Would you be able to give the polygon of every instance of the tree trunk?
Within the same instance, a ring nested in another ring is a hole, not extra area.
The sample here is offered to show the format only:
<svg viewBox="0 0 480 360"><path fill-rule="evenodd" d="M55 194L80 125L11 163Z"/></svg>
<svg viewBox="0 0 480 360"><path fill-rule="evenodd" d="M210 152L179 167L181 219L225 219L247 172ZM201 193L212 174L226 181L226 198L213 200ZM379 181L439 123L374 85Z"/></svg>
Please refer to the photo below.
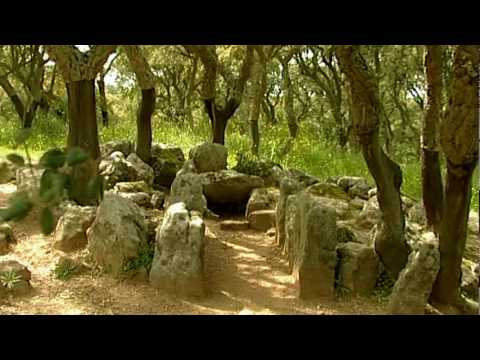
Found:
<svg viewBox="0 0 480 360"><path fill-rule="evenodd" d="M156 97L154 88L149 89L142 89L142 97L140 107L137 116L137 144L136 153L145 163L149 164L151 159L152 133L152 118L155 108L155 103Z"/></svg>
<svg viewBox="0 0 480 360"><path fill-rule="evenodd" d="M350 84L351 95L353 110L354 127L362 148L363 155L366 161L368 168L376 183L378 200L383 219L378 226L375 238L375 249L388 272L396 279L406 264L410 250L406 242L404 234L405 228L405 222L400 192L402 181L402 173L400 167L386 155L380 145L379 139L380 107L376 82L373 76L368 72L368 67L358 51L357 47L351 46L342 46L336 49L336 54L341 69L345 74Z"/></svg>
<svg viewBox="0 0 480 360"><path fill-rule="evenodd" d="M441 144L447 160L447 173L444 208L439 237L441 259L440 264L440 270L434 285L431 298L434 303L457 307L461 307L460 285L461 279L461 265L465 245L469 211L471 198L471 179L478 160L478 143L479 129L478 124L479 118L478 109L479 105L478 90L479 73L478 72L480 56L478 46L473 45L461 45L456 47L452 74L453 74L448 107L446 115L440 126L440 136Z"/></svg>
<svg viewBox="0 0 480 360"><path fill-rule="evenodd" d="M285 94L284 101L285 112L287 119L288 126L291 138L294 139L297 137L298 131L298 126L296 117L294 111L293 92L290 75L288 66L288 62L282 63L283 86Z"/></svg>
<svg viewBox="0 0 480 360"><path fill-rule="evenodd" d="M24 129L28 129L32 128L34 118L37 110L40 104L37 100L33 100L31 105L29 106L27 111L24 115L23 122L23 127Z"/></svg>
<svg viewBox="0 0 480 360"><path fill-rule="evenodd" d="M253 94L250 112L250 128L252 141L252 145L251 149L253 154L258 157L259 153L260 142L259 127L259 119L261 107L262 102L264 98L266 90L266 62L261 59L253 66L254 71L252 79L253 81Z"/></svg>
<svg viewBox="0 0 480 360"><path fill-rule="evenodd" d="M428 101L422 129L421 143L422 153L422 179L423 201L425 209L427 221L427 225L433 229L436 234L438 234L443 210L443 186L439 158L438 130L437 126L440 122L442 102L442 50L441 46L435 45L428 46L425 61L427 84L427 95Z"/></svg>
<svg viewBox="0 0 480 360"><path fill-rule="evenodd" d="M105 82L103 77L100 77L97 83L98 88L99 92L100 106L102 117L102 123L104 127L108 127L109 125L109 115L107 105L106 95L105 88Z"/></svg>
<svg viewBox="0 0 480 360"><path fill-rule="evenodd" d="M75 167L73 174L73 181L71 193L72 199L76 201L81 205L90 205L92 202L88 193L88 188L87 184L97 175L98 160L100 155L98 137L96 114L95 91L95 81L93 80L86 80L74 81L67 83L69 128L67 145L69 149L79 147L85 150L90 157L88 161L80 165Z"/></svg>
<svg viewBox="0 0 480 360"><path fill-rule="evenodd" d="M217 143L223 145L225 144L225 138L226 128L228 124L229 119L232 117L239 105L234 99L230 99L226 104L224 108L220 109L215 105L214 100L210 99L204 101L207 112L211 123L212 133L212 142Z"/></svg>

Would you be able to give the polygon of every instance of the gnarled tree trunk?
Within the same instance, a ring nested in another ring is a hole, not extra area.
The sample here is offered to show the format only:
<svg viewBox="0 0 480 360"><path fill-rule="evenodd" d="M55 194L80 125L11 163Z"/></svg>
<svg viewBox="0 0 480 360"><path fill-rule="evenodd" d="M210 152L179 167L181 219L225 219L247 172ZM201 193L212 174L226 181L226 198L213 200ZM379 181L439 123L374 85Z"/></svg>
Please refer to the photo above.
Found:
<svg viewBox="0 0 480 360"><path fill-rule="evenodd" d="M423 200L428 226L432 228L436 234L438 234L443 210L443 188L439 157L438 123L440 124L442 101L442 50L441 46L435 45L428 45L425 60L425 64L427 84L427 107L424 119L421 138L422 160L422 180Z"/></svg>
<svg viewBox="0 0 480 360"><path fill-rule="evenodd" d="M388 272L396 279L406 264L410 250L405 240L405 222L400 192L402 181L402 173L400 167L385 154L379 142L380 107L376 81L370 73L364 59L360 55L357 46L338 46L335 51L341 70L346 76L350 84L353 113L354 128L359 139L363 154L369 170L376 182L378 200L382 215L382 220L379 225L375 237L375 249Z"/></svg>
<svg viewBox="0 0 480 360"><path fill-rule="evenodd" d="M98 81L97 79L97 84L99 92L100 108L101 109L102 123L104 127L108 127L109 125L109 115L107 105L106 95L105 88L105 82L103 77L100 77Z"/></svg>
<svg viewBox="0 0 480 360"><path fill-rule="evenodd" d="M264 98L267 84L266 72L267 60L263 50L261 47L257 47L258 60L256 62L253 66L253 72L252 76L253 86L253 93L250 111L250 128L252 143L251 149L253 154L258 157L259 153L260 144L259 123L259 119L262 102Z"/></svg>
<svg viewBox="0 0 480 360"><path fill-rule="evenodd" d="M434 303L456 307L461 307L460 287L461 279L461 265L466 239L466 235L471 197L471 178L478 161L479 105L478 93L479 71L479 46L460 45L456 47L453 68L453 75L448 106L445 118L442 122L440 128L440 141L447 160L447 171L444 208L439 237L440 259L440 270L434 285L431 298Z"/></svg>

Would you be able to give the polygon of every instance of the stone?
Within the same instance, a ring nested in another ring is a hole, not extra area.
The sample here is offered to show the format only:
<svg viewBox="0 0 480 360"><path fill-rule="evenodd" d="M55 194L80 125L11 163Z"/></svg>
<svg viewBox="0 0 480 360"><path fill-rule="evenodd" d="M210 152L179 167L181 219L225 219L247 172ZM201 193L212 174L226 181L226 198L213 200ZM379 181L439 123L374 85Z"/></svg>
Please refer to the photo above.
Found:
<svg viewBox="0 0 480 360"><path fill-rule="evenodd" d="M69 252L79 250L85 248L87 245L87 239L86 232L94 220L96 211L96 207L91 207L73 206L71 205L66 207L65 211L57 223L53 238L53 247L64 252Z"/></svg>
<svg viewBox="0 0 480 360"><path fill-rule="evenodd" d="M265 186L270 187L278 187L280 181L285 175L280 165L273 162L250 157L241 155L237 157L237 165L232 169L243 174L253 175L261 177L264 181Z"/></svg>
<svg viewBox="0 0 480 360"><path fill-rule="evenodd" d="M134 146L133 142L125 140L118 140L114 141L110 141L100 145L100 149L101 157L103 158L107 157L113 153L116 152L121 152L126 158L130 153L134 152Z"/></svg>
<svg viewBox="0 0 480 360"><path fill-rule="evenodd" d="M56 264L56 268L58 268L69 269L72 275L80 275L92 269L89 266L82 262L69 257L63 256L61 257L60 257Z"/></svg>
<svg viewBox="0 0 480 360"><path fill-rule="evenodd" d="M478 212L472 211L469 213L468 226L468 231L474 234L479 234L479 216Z"/></svg>
<svg viewBox="0 0 480 360"><path fill-rule="evenodd" d="M237 231L247 230L249 227L249 223L248 221L230 220L225 220L220 223L220 229L224 230Z"/></svg>
<svg viewBox="0 0 480 360"><path fill-rule="evenodd" d="M478 271L479 265L475 265L473 262L463 259L462 264L462 274L461 289L464 294L474 300L478 302L479 290L479 275Z"/></svg>
<svg viewBox="0 0 480 360"><path fill-rule="evenodd" d="M315 184L321 181L318 178L304 172L297 169L288 169L284 171L283 172L283 177L288 177L300 183L303 187L307 187Z"/></svg>
<svg viewBox="0 0 480 360"><path fill-rule="evenodd" d="M248 217L251 212L259 210L268 210L275 209L280 193L278 189L274 188L258 188L253 190L247 203L246 210L246 217Z"/></svg>
<svg viewBox="0 0 480 360"><path fill-rule="evenodd" d="M149 193L152 191L150 186L143 180L139 181L123 182L116 183L114 187L114 191L118 192L131 193L141 192L145 193Z"/></svg>
<svg viewBox="0 0 480 360"><path fill-rule="evenodd" d="M156 191L155 189L152 193L150 202L152 207L155 209L162 209L165 201L165 193L161 191Z"/></svg>
<svg viewBox="0 0 480 360"><path fill-rule="evenodd" d="M153 184L154 180L154 171L152 167L151 167L142 160L137 154L133 153L131 153L126 159L126 161L130 163L135 167L137 174L137 180L143 180L150 188Z"/></svg>
<svg viewBox="0 0 480 360"><path fill-rule="evenodd" d="M183 151L178 147L172 145L158 144L153 144L151 151L151 165L154 171L154 189L159 190L163 187L170 187L175 179L177 173L182 167L185 161L185 157Z"/></svg>
<svg viewBox="0 0 480 360"><path fill-rule="evenodd" d="M0 224L0 255L4 255L8 253L10 250L10 245L16 244L17 240L10 225L6 223L2 223L4 224Z"/></svg>
<svg viewBox="0 0 480 360"><path fill-rule="evenodd" d="M373 188L369 190L368 193L368 198L370 199L372 197L376 197L377 193L377 188Z"/></svg>
<svg viewBox="0 0 480 360"><path fill-rule="evenodd" d="M32 289L30 282L31 278L31 273L26 266L16 261L12 260L8 260L4 261L0 261L0 293L3 293L3 297L8 294L17 295L24 295L30 292Z"/></svg>
<svg viewBox="0 0 480 360"><path fill-rule="evenodd" d="M223 170L216 172L209 172L201 174L204 180L203 192L208 202L219 204L246 204L253 189L263 187L264 183L262 178L255 176L239 173L233 170Z"/></svg>
<svg viewBox="0 0 480 360"><path fill-rule="evenodd" d="M424 239L417 244L417 248L413 250L409 256L407 264L400 274L398 279L395 284L389 300L388 310L390 314L399 315L423 315L436 278L440 267L440 255L438 247L438 242L433 234L430 237L424 236Z"/></svg>
<svg viewBox="0 0 480 360"><path fill-rule="evenodd" d="M340 243L357 242L356 236L352 230L347 226L343 225L338 225L338 222L337 224L337 242Z"/></svg>
<svg viewBox="0 0 480 360"><path fill-rule="evenodd" d="M157 231L154 256L149 277L150 284L154 287L171 294L189 297L205 296L204 271L204 260L205 224L199 214L188 210L183 202L172 204L167 210L162 224Z"/></svg>
<svg viewBox="0 0 480 360"><path fill-rule="evenodd" d="M145 210L145 219L147 227L147 240L149 244L154 243L158 226L160 226L163 220L163 212L160 211L156 209Z"/></svg>
<svg viewBox="0 0 480 360"><path fill-rule="evenodd" d="M227 167L227 161L228 153L226 147L220 144L212 143L203 143L194 147L190 150L189 157L193 162L198 172L199 173L220 171L221 170L225 170Z"/></svg>
<svg viewBox="0 0 480 360"><path fill-rule="evenodd" d="M362 210L364 207L366 203L366 201L357 197L353 199L349 202L350 207L355 210Z"/></svg>
<svg viewBox="0 0 480 360"><path fill-rule="evenodd" d="M107 272L116 276L121 274L123 266L129 261L135 259L138 255L141 249L147 245L147 228L143 210L130 200L113 193L106 193L103 200L98 207L95 220L91 226L87 231L88 249L97 263Z"/></svg>
<svg viewBox="0 0 480 360"><path fill-rule="evenodd" d="M280 193L275 210L276 212L276 243L282 247L285 245L286 235L286 210L287 200L289 196L295 194L303 189L303 186L297 181L287 177L284 177L280 182Z"/></svg>
<svg viewBox="0 0 480 360"><path fill-rule="evenodd" d="M135 203L138 206L142 208L149 208L152 206L151 201L151 196L147 193L141 192L138 192L134 193L119 193L117 194L123 198L128 199Z"/></svg>
<svg viewBox="0 0 480 360"><path fill-rule="evenodd" d="M380 270L378 258L373 247L369 247L361 244L351 242L347 242L338 245L337 249L338 257L338 286L355 294L368 295L372 292L375 287Z"/></svg>
<svg viewBox="0 0 480 360"><path fill-rule="evenodd" d="M122 153L118 153L119 156L111 156L117 154L113 152L108 158L101 161L99 165L99 171L102 176L104 176L106 189L110 189L114 188L115 184L122 182L130 182L139 180L139 176L137 168L129 162L124 158Z"/></svg>
<svg viewBox="0 0 480 360"><path fill-rule="evenodd" d="M204 180L202 176L196 173L196 170L191 160L185 162L183 167L178 173L172 184L169 202L170 205L174 204L178 202L183 202L188 209L197 211L203 214L207 211L207 201L203 193L203 186Z"/></svg>
<svg viewBox="0 0 480 360"><path fill-rule="evenodd" d="M365 204L357 219L357 224L362 227L371 228L377 224L381 219L381 212L378 201L376 196L372 196L374 197L369 198Z"/></svg>
<svg viewBox="0 0 480 360"><path fill-rule="evenodd" d="M298 289L298 296L302 299L322 298L327 299L333 299L335 295L334 291L335 281L335 270L337 262L336 248L337 244L336 223L336 213L331 207L323 205L323 198L313 196L305 190L295 195L290 195L287 200L286 239L286 249L289 261Z"/></svg>
<svg viewBox="0 0 480 360"><path fill-rule="evenodd" d="M410 221L421 225L425 225L426 223L426 213L423 205L422 202L418 202L410 208L407 213L407 217Z"/></svg>
<svg viewBox="0 0 480 360"><path fill-rule="evenodd" d="M250 213L247 218L250 228L261 231L266 231L271 228L275 226L275 210L258 210Z"/></svg>
<svg viewBox="0 0 480 360"><path fill-rule="evenodd" d="M16 179L16 172L18 167L7 159L0 158L0 184L2 184L7 183Z"/></svg>
<svg viewBox="0 0 480 360"><path fill-rule="evenodd" d="M43 174L44 170L35 168L29 169L31 168L18 168L16 174L16 178L17 192L22 192L30 195L34 195L34 198L38 194L40 185L40 180Z"/></svg>
<svg viewBox="0 0 480 360"><path fill-rule="evenodd" d="M276 229L274 228L270 228L272 229L267 230L266 235L271 238L272 238L276 236Z"/></svg>
<svg viewBox="0 0 480 360"><path fill-rule="evenodd" d="M338 219L343 220L347 219L350 217L351 213L351 209L348 202L344 200L328 197L321 196L314 196L322 199L323 206L327 206L331 208L336 212L337 216ZM306 191L310 193L308 190Z"/></svg>
<svg viewBox="0 0 480 360"><path fill-rule="evenodd" d="M307 188L308 192L314 195L347 201L349 200L347 193L342 190L339 186L332 184L323 182L321 183L317 183Z"/></svg>
<svg viewBox="0 0 480 360"><path fill-rule="evenodd" d="M362 177L358 177L344 176L339 178L337 182L338 186L342 188L345 192L349 194L350 197L355 198L357 197L363 199L367 200L369 197L369 190L372 188L368 184L367 180Z"/></svg>

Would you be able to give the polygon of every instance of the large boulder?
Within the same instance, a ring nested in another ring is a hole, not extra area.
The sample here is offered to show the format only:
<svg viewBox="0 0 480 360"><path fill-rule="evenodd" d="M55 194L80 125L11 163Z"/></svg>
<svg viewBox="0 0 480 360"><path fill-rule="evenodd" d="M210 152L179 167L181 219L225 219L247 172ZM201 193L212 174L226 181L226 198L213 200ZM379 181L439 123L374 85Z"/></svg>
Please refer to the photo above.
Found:
<svg viewBox="0 0 480 360"><path fill-rule="evenodd" d="M265 186L271 187L272 186L278 186L281 179L285 176L284 172L280 166L274 162L260 159L248 156L245 156L242 152L242 154L237 155L237 163L233 170L245 174L259 176L264 180Z"/></svg>
<svg viewBox="0 0 480 360"><path fill-rule="evenodd" d="M220 144L212 143L203 143L194 147L190 150L189 157L193 162L199 174L200 173L224 170L227 168L227 161L228 153L226 147Z"/></svg>
<svg viewBox="0 0 480 360"><path fill-rule="evenodd" d="M369 191L371 188L365 178L359 177L344 176L337 179L337 184L347 193L353 198L357 197L365 200L369 198Z"/></svg>
<svg viewBox="0 0 480 360"><path fill-rule="evenodd" d="M85 248L87 245L87 239L86 232L92 223L95 217L96 209L95 207L91 207L73 206L71 205L67 207L57 223L56 229L54 233L53 241L53 245L55 248L65 252L73 251Z"/></svg>
<svg viewBox="0 0 480 360"><path fill-rule="evenodd" d="M16 174L17 166L8 160L6 159L0 158L0 184L8 183L9 182L16 179Z"/></svg>
<svg viewBox="0 0 480 360"><path fill-rule="evenodd" d="M105 159L100 162L99 166L99 170L100 174L104 176L105 180L106 189L112 189L117 183L122 182L128 182L135 181L139 180L139 176L137 168L131 163L126 160L124 156L121 152L114 152Z"/></svg>
<svg viewBox="0 0 480 360"><path fill-rule="evenodd" d="M415 223L422 225L426 225L426 214L425 209L422 203L423 202L417 202L408 210L407 215L408 220Z"/></svg>
<svg viewBox="0 0 480 360"><path fill-rule="evenodd" d="M409 256L407 264L400 274L398 279L395 284L389 302L389 313L401 315L421 315L425 313L425 309L440 267L440 255L438 247L438 242L433 233L426 233L423 237L422 241L418 242L416 247Z"/></svg>
<svg viewBox="0 0 480 360"><path fill-rule="evenodd" d="M377 196L371 196L365 204L362 210L356 220L356 222L360 227L367 228L371 228L380 222L382 213L381 212L378 201Z"/></svg>
<svg viewBox="0 0 480 360"><path fill-rule="evenodd" d="M126 159L126 161L133 165L135 167L137 174L137 180L141 180L146 182L149 186L153 186L154 176L154 171L152 167L151 167L142 160L137 154L133 153L131 153Z"/></svg>
<svg viewBox="0 0 480 360"><path fill-rule="evenodd" d="M321 181L316 177L304 172L297 169L289 168L291 169L284 170L282 173L282 178L284 177L288 177L300 183L302 186L307 187L315 184Z"/></svg>
<svg viewBox="0 0 480 360"><path fill-rule="evenodd" d="M151 165L154 171L154 187L156 190L160 190L164 187L170 187L178 172L182 167L185 161L185 157L183 151L178 147L172 145L158 144L153 144L151 151Z"/></svg>
<svg viewBox="0 0 480 360"><path fill-rule="evenodd" d="M291 178L285 177L280 182L280 192L277 204L275 209L276 213L276 240L277 244L283 247L286 242L286 214L287 200L289 196L297 193L303 189L303 186L297 181Z"/></svg>
<svg viewBox="0 0 480 360"><path fill-rule="evenodd" d="M204 180L202 176L196 173L196 169L191 160L185 162L183 167L178 173L172 184L169 202L170 205L179 202L183 202L188 210L192 210L197 211L203 214L207 211L207 201L203 193L203 186Z"/></svg>
<svg viewBox="0 0 480 360"><path fill-rule="evenodd" d="M249 214L247 218L250 228L261 231L265 232L275 226L275 210L268 209L270 210L260 210L254 211Z"/></svg>
<svg viewBox="0 0 480 360"><path fill-rule="evenodd" d="M248 175L237 172L233 170L223 170L218 172L209 172L201 174L204 179L204 184L203 191L207 201L217 204L246 204L253 189L263 187L264 185L263 179L257 176Z"/></svg>
<svg viewBox="0 0 480 360"><path fill-rule="evenodd" d="M26 193L32 195L38 194L39 189L40 185L40 180L43 174L44 170L35 168L18 168L16 174L16 179L17 191Z"/></svg>
<svg viewBox="0 0 480 360"><path fill-rule="evenodd" d="M347 201L350 200L346 192L342 190L342 188L337 185L332 184L324 182L320 182L308 187L308 191L312 194L317 196L321 196L329 198Z"/></svg>
<svg viewBox="0 0 480 360"><path fill-rule="evenodd" d="M258 188L253 190L248 201L246 208L246 218L252 211L265 210L270 210L275 209L278 199L280 195L280 191L275 188Z"/></svg>
<svg viewBox="0 0 480 360"><path fill-rule="evenodd" d="M98 264L103 267L105 271L119 276L123 267L128 261L133 260L137 257L141 249L147 245L147 227L142 209L131 201L113 193L106 193L103 200L98 207L95 220L92 225L87 231L88 245L88 249Z"/></svg>
<svg viewBox="0 0 480 360"><path fill-rule="evenodd" d="M337 248L338 258L338 286L353 293L365 295L370 294L375 287L379 272L379 260L375 252L374 248L352 242L339 244Z"/></svg>
<svg viewBox="0 0 480 360"><path fill-rule="evenodd" d="M150 186L143 180L139 181L121 182L115 184L114 189L115 192L133 193L140 192L149 193L152 191Z"/></svg>
<svg viewBox="0 0 480 360"><path fill-rule="evenodd" d="M305 190L295 195L290 195L287 200L286 247L291 268L297 284L300 298L304 299L319 298L334 299L335 271L337 262L336 247L337 243L336 224L336 212L330 207L322 204L322 198L313 196Z"/></svg>
<svg viewBox="0 0 480 360"><path fill-rule="evenodd" d="M205 293L204 282L204 263L203 256L204 252L205 230L205 225L200 215L195 212L191 212L186 208L185 204L180 202L172 205L167 209L162 225L157 231L155 251L149 278L150 284L154 287L175 295L186 296L203 296Z"/></svg>
<svg viewBox="0 0 480 360"><path fill-rule="evenodd" d="M151 199L151 195L147 193L142 192L128 193L124 192L120 192L117 194L123 198L128 199L134 203L138 206L142 208L151 208L152 206Z"/></svg>
<svg viewBox="0 0 480 360"><path fill-rule="evenodd" d="M116 152L120 152L126 157L131 154L130 153L134 152L134 146L133 142L125 140L118 140L114 141L110 141L100 145L100 149L101 157L105 158L109 156L113 153Z"/></svg>
<svg viewBox="0 0 480 360"><path fill-rule="evenodd" d="M30 283L31 277L31 273L26 266L16 261L12 260L8 260L4 261L0 261L0 293L9 293L15 295L22 295L28 293L32 289Z"/></svg>
<svg viewBox="0 0 480 360"><path fill-rule="evenodd" d="M479 290L479 265L472 262L464 259L462 262L462 274L461 289L464 294L478 302Z"/></svg>

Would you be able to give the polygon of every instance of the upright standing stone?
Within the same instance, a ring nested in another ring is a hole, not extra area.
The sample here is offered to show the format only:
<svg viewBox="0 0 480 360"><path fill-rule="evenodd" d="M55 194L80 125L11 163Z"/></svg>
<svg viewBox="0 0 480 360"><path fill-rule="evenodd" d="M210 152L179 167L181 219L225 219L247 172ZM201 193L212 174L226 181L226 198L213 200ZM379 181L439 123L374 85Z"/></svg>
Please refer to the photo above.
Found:
<svg viewBox="0 0 480 360"><path fill-rule="evenodd" d="M286 230L285 226L286 222L286 216L287 200L288 196L296 193L302 189L302 185L298 182L290 178L286 177L280 180L280 192L278 200L276 207L276 240L278 245L283 248L285 244L286 234Z"/></svg>
<svg viewBox="0 0 480 360"><path fill-rule="evenodd" d="M205 292L204 286L203 261L205 230L205 225L202 218L195 212L189 212L184 203L179 202L172 205L167 209L162 225L157 230L155 252L150 273L150 284L155 287L171 294L183 296L203 296Z"/></svg>
<svg viewBox="0 0 480 360"><path fill-rule="evenodd" d="M226 147L220 144L212 143L203 143L196 146L191 149L189 155L190 159L194 162L196 168L199 173L224 170L227 168L227 161L228 153Z"/></svg>

